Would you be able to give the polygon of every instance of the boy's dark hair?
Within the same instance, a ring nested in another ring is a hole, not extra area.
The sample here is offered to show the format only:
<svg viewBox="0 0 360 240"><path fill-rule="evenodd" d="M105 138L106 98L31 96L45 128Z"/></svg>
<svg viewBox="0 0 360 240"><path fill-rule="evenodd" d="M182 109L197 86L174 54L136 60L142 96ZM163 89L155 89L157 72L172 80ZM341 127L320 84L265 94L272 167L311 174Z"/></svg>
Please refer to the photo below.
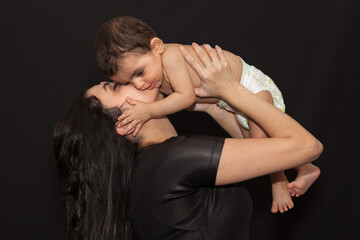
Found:
<svg viewBox="0 0 360 240"><path fill-rule="evenodd" d="M122 59L125 53L136 49L142 53L145 53L151 50L150 42L152 38L156 37L155 31L147 24L136 18L128 16L120 16L109 20L101 26L96 35L96 53L98 69L107 77L113 76L119 68L118 65L118 60Z"/></svg>

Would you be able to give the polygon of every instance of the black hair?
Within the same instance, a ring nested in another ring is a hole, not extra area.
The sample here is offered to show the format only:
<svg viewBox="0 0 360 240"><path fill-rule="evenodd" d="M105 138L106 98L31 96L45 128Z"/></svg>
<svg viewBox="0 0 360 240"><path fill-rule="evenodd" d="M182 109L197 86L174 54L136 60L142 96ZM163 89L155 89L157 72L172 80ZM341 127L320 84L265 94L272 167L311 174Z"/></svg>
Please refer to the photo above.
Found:
<svg viewBox="0 0 360 240"><path fill-rule="evenodd" d="M75 99L57 123L53 133L53 142L54 152L58 165L60 176L61 189L65 202L66 214L66 239L97 239L101 240L124 239L137 239L129 212L130 200L130 190L134 169L134 158L137 145L124 137L119 135L115 131L115 123L121 112L119 108L108 109L104 108L99 100L93 96L87 97L84 90Z"/></svg>

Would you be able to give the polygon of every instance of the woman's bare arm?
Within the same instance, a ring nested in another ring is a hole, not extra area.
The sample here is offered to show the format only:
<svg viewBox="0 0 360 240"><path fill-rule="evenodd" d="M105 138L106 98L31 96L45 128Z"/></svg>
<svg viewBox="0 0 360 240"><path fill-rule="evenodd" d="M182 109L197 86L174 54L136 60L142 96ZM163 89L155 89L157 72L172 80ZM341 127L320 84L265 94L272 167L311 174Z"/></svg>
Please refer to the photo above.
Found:
<svg viewBox="0 0 360 240"><path fill-rule="evenodd" d="M263 139L226 139L223 149L219 164L216 181L216 185L231 184L282 170L292 168L312 161L319 157L322 151L322 144L298 123L293 119L270 104L262 100L239 84L239 82L230 68L221 48L216 47L216 51L207 44L203 48L193 43L193 47L202 62L202 64L190 56L184 48L180 48L185 58L189 64L198 74L202 82L201 88L195 90L200 97L219 97L246 114L257 122L268 134L271 138Z"/></svg>

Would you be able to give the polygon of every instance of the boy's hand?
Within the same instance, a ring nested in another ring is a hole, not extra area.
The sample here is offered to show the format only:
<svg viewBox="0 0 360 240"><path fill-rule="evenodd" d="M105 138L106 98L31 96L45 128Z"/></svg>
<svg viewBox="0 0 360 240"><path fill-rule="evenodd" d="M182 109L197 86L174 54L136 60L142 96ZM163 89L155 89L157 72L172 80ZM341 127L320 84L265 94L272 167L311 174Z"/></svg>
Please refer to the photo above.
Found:
<svg viewBox="0 0 360 240"><path fill-rule="evenodd" d="M132 99L128 97L126 99L127 103L129 103L128 106L121 116L119 116L117 125L122 128L122 132L126 135L132 133L133 136L136 136L144 123L151 119L151 115L149 109L148 104L143 102Z"/></svg>

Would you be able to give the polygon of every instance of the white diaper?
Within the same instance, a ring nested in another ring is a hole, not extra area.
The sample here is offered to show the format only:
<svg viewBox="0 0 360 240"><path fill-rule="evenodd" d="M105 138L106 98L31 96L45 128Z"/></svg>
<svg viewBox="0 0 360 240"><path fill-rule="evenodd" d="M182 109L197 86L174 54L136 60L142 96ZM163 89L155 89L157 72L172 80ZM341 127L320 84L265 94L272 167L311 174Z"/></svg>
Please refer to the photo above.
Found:
<svg viewBox="0 0 360 240"><path fill-rule="evenodd" d="M281 92L272 80L272 79L253 66L248 65L243 59L239 57L242 61L243 65L243 69L240 84L255 94L261 91L265 90L270 92L273 98L274 106L281 110L281 111L285 112L285 106L283 98ZM246 115L235 108L229 106L225 101L219 100L217 104L219 107L235 113L236 113L236 117L239 124L246 129L249 130L249 128Z"/></svg>

